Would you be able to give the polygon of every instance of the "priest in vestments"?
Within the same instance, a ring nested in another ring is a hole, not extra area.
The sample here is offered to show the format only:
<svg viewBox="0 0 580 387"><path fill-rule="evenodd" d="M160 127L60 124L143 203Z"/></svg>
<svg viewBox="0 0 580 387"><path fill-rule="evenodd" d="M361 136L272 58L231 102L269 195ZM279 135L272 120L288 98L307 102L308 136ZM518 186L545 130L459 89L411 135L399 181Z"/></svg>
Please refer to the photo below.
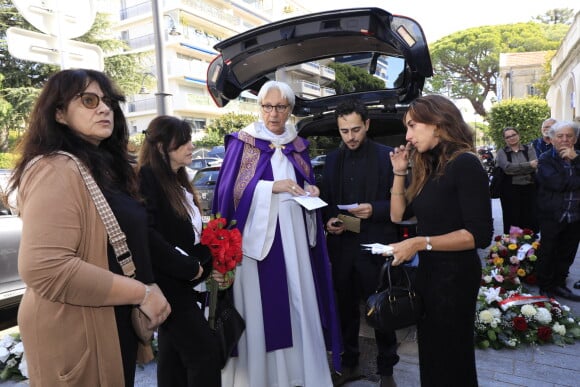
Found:
<svg viewBox="0 0 580 387"><path fill-rule="evenodd" d="M244 255L241 265L237 267L233 289L235 306L246 321L246 330L238 343L237 356L231 357L222 373L222 386L249 387L296 386L331 387L332 383L326 350L331 351L334 367L339 370L341 345L339 325L333 291L329 259L319 210L308 211L292 198L307 195L319 196L319 190L314 184L314 176L309 158L307 141L297 136L296 128L286 123L294 106L295 95L286 83L270 81L261 88L258 97L262 120L251 124L238 132L225 137L226 152L214 193L213 210L229 221L235 219L243 237L242 246Z"/></svg>

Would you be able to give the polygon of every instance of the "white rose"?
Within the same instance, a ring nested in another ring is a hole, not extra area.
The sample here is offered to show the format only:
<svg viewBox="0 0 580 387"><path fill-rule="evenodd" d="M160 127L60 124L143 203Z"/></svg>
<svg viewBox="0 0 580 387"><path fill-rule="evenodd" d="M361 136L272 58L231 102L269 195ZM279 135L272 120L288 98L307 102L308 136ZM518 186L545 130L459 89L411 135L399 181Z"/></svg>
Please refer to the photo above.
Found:
<svg viewBox="0 0 580 387"><path fill-rule="evenodd" d="M553 326L552 328L554 332L563 336L566 334L566 328L564 325L560 325L557 321Z"/></svg>
<svg viewBox="0 0 580 387"><path fill-rule="evenodd" d="M5 363L9 356L10 356L10 352L5 348L4 347L0 347L0 363Z"/></svg>
<svg viewBox="0 0 580 387"><path fill-rule="evenodd" d="M500 318L502 314L500 310L497 308L489 308L491 309L487 309L491 312L495 319L499 319Z"/></svg>
<svg viewBox="0 0 580 387"><path fill-rule="evenodd" d="M494 319L493 315L490 311L489 309L485 310L484 310L479 313L479 319L482 323L487 324L489 324L494 321Z"/></svg>
<svg viewBox="0 0 580 387"><path fill-rule="evenodd" d="M532 317L537 313L536 309L533 305L527 304L523 306L522 305L521 312L522 314L527 317Z"/></svg>
<svg viewBox="0 0 580 387"><path fill-rule="evenodd" d="M7 348L11 347L14 341L11 335L4 335L0 340L0 347L3 348Z"/></svg>
<svg viewBox="0 0 580 387"><path fill-rule="evenodd" d="M484 282L487 283L491 283L492 279L492 277L488 275L487 275L483 277Z"/></svg>
<svg viewBox="0 0 580 387"><path fill-rule="evenodd" d="M551 322L552 321L552 317L550 312L545 308L538 308L536 315L534 317L537 321L543 324L547 324Z"/></svg>
<svg viewBox="0 0 580 387"><path fill-rule="evenodd" d="M25 355L23 355L20 363L18 368L20 372L24 377L29 378L28 370Z"/></svg>
<svg viewBox="0 0 580 387"><path fill-rule="evenodd" d="M11 350L11 353L17 355L15 356L19 357L23 354L24 350L24 347L22 342L18 342Z"/></svg>

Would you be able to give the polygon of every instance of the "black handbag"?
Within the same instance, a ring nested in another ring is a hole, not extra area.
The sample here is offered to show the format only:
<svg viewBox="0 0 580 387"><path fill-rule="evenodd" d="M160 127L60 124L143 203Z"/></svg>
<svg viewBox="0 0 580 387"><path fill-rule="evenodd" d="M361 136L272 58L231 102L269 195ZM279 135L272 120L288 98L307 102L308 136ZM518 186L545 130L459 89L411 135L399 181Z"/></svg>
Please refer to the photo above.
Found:
<svg viewBox="0 0 580 387"><path fill-rule="evenodd" d="M384 331L392 331L408 327L416 324L423 314L423 305L422 300L413 288L411 278L409 274L409 268L402 266L393 269L391 263L393 259L388 259L381 268L380 277L376 291L368 297L366 302L365 313L366 322L373 328ZM401 270L400 283L395 281L392 274L392 270Z"/></svg>
<svg viewBox="0 0 580 387"><path fill-rule="evenodd" d="M223 369L235 348L239 340L245 329L245 321L235 307L232 299L231 288L221 293L216 306L214 332L217 339L220 353L221 368Z"/></svg>

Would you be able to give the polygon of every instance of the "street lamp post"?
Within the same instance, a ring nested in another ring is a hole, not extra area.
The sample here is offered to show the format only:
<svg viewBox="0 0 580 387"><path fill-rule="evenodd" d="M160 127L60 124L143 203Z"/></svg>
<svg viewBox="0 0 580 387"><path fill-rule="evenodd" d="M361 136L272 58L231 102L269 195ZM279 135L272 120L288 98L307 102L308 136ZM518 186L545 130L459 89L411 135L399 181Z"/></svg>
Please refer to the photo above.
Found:
<svg viewBox="0 0 580 387"><path fill-rule="evenodd" d="M161 1L157 0L152 0L153 21L154 29L156 66L157 74L157 92L155 93L156 99L157 111L158 115L163 115L170 114L168 104L168 98L172 95L166 92L167 79L166 72L166 67L164 51L164 36L162 28L163 22L162 24L163 15Z"/></svg>

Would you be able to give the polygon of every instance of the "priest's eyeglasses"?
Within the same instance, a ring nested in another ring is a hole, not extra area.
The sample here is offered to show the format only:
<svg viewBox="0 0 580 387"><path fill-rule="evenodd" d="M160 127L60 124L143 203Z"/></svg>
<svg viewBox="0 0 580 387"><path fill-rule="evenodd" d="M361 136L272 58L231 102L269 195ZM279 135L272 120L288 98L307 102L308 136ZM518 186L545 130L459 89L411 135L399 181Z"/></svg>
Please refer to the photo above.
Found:
<svg viewBox="0 0 580 387"><path fill-rule="evenodd" d="M97 94L90 92L83 92L78 94L79 99L80 98L81 102L85 108L89 109L93 109L97 108L101 101L106 104L110 108L112 108L112 104L113 100L110 98L105 96L100 98Z"/></svg>
<svg viewBox="0 0 580 387"><path fill-rule="evenodd" d="M286 111L289 105L275 105L275 106L268 104L264 105L261 105L262 110L267 113L273 112L271 111L274 109L275 109L277 113L282 113Z"/></svg>

